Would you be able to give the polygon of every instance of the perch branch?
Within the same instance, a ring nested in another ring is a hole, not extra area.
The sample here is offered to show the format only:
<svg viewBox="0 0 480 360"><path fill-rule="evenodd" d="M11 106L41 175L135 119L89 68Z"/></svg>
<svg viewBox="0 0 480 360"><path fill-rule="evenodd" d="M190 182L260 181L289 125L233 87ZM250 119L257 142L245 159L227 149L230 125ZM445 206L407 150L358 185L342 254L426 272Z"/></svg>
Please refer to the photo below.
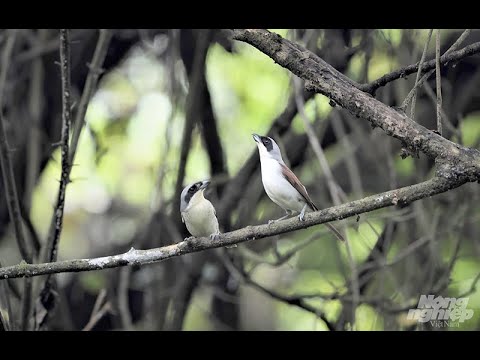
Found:
<svg viewBox="0 0 480 360"><path fill-rule="evenodd" d="M414 201L441 193L461 185L466 181L456 180L450 180L436 177L421 183L385 192L329 208L305 214L305 221L301 222L296 217L270 224L255 226L250 226L231 232L220 234L216 240L212 240L208 237L197 238L158 248L143 250L132 249L122 254L90 259L79 259L39 264L28 264L22 263L17 265L0 268L0 279L16 278L28 276L37 276L56 273L89 271L133 265L142 265L162 261L174 257L209 249L224 247L239 243L294 231L329 222L343 219L363 213L395 205L405 206Z"/></svg>

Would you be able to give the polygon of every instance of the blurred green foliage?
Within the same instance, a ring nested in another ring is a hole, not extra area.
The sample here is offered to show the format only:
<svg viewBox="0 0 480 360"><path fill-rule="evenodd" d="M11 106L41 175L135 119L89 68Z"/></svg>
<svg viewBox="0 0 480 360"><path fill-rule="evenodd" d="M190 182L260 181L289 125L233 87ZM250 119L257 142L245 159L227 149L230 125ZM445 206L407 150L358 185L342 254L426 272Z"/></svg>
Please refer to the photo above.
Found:
<svg viewBox="0 0 480 360"><path fill-rule="evenodd" d="M159 168L167 169L161 192L162 199L169 199L173 194L185 113L182 107L174 109L167 91L167 70L151 53L137 49L123 64L104 78L88 109L87 118L88 128L83 131L66 197L65 219L60 248L60 259L92 256L92 248L102 248L101 242L123 242L148 219L160 189L157 183ZM266 133L272 120L282 111L290 93L290 74L251 46L237 42L234 53L230 53L217 44L210 48L207 60L207 78L230 175L235 174L255 148L250 133ZM285 294L328 293L345 290L344 273L350 271L346 247L338 247L337 240L328 234L311 243L294 256L274 277L272 267L262 266L255 273L255 278L263 284ZM60 153L56 150L36 188L33 201L33 220L43 238L47 233L60 173ZM272 308L276 330L326 330L324 323L313 314L262 295L262 301ZM369 223L349 223L347 234L355 264L360 264L366 259L385 223L382 218L371 218ZM381 30L370 58L367 77L370 81L399 66L398 60L382 42L386 39L395 47L401 43L402 30ZM448 292L452 297L467 291L480 268L478 261L465 254L454 265ZM213 329L214 321L208 313L210 298L207 291L198 291L186 317L185 330ZM210 177L208 159L196 129L186 171L186 182ZM385 320L374 307L364 304L356 309L356 330L383 330ZM115 202L127 205L130 210L126 216L108 220L115 224L104 234L98 234L92 222ZM480 138L480 114L476 113L462 120L461 130L465 146L477 146ZM331 109L325 96L317 95L305 106L309 121L326 120ZM106 283L101 271L80 276L84 287L95 293ZM398 176L406 178L415 172L415 161L411 157L403 160L398 157L393 163ZM319 305L330 319L336 319L342 309L338 300L326 301L316 299L310 302ZM480 314L480 291L470 294L469 307L476 309L474 320L463 323L461 329L476 328ZM346 74L357 80L361 79L365 58L363 53L354 57ZM317 230L308 229L283 238L283 250L311 236ZM312 164L299 170L299 177L309 184L321 170L315 160ZM298 133L304 132L304 124L297 114L293 122L293 130ZM389 253L390 260L405 247L406 243L395 243ZM344 150L327 150L327 159L333 161ZM170 127L170 150L166 152L166 130ZM269 203L262 203L257 210L260 219ZM426 39L426 31L419 31L419 45ZM286 37L287 31L282 29L281 34Z"/></svg>

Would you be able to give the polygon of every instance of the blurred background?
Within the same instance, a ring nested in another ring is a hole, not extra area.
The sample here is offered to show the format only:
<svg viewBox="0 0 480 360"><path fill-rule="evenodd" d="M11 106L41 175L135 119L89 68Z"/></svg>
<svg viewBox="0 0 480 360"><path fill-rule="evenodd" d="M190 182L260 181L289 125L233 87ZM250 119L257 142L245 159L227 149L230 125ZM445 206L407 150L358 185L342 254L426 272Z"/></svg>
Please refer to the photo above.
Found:
<svg viewBox="0 0 480 360"><path fill-rule="evenodd" d="M197 29L112 29L102 75L88 108L66 194L63 228L59 245L58 260L115 255L131 248L146 249L172 244L189 236L179 214L179 194L184 185L198 180L212 179L206 196L215 205L222 232L267 222L284 214L266 195L261 184L257 149L251 133L269 134L280 144L287 164L295 171L320 209L429 179L434 173L434 163L423 155L403 158L401 144L364 120L355 118L322 96L306 92L290 73L248 44L231 41L227 30ZM480 292L475 287L480 271L478 184L466 184L458 189L402 207L394 206L335 223L351 245L346 247L321 226L240 244L237 248L204 251L155 264L81 273L58 274L53 277L55 302L42 328L54 330L480 330ZM55 29L18 29L1 102L27 240L45 245L57 196L61 167L60 139L62 99L59 60L59 31ZM419 61L430 30L402 29L274 29L279 34L303 45L358 83L368 83L393 70ZM480 132L480 58L475 55L441 68L445 137L466 146L479 148ZM444 328L406 318L409 309L416 308L421 294L448 297L469 297L468 308L475 310L472 319ZM0 283L1 328L19 328L22 316L28 316L28 329L33 329L38 318L38 287L29 292L24 279L13 279ZM99 34L96 29L71 30L72 111L75 116ZM10 222L2 182L0 186L0 262L3 267L22 261ZM415 120L429 129L436 129L435 75L417 90ZM390 106L400 106L415 83L416 73L380 88L374 96ZM441 30L441 52L446 52L464 30ZM307 128L314 132L322 151L318 157L306 134ZM480 31L473 30L460 47L480 41ZM427 61L435 57L435 34L426 51ZM2 52L11 30L0 31Z"/></svg>

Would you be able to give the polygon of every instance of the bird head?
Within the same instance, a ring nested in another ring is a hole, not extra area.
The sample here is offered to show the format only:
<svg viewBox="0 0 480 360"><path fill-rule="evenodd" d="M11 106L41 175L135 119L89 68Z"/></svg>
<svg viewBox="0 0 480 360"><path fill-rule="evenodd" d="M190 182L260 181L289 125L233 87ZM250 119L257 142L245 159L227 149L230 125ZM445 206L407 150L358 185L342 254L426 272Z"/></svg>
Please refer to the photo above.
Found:
<svg viewBox="0 0 480 360"><path fill-rule="evenodd" d="M203 193L210 183L210 181L206 180L205 181L201 181L190 184L185 187L182 191L181 196L181 200L180 211L182 212L188 209L189 206L197 201L201 200L203 197Z"/></svg>
<svg viewBox="0 0 480 360"><path fill-rule="evenodd" d="M276 160L280 162L280 163L284 163L282 157L280 149L276 142L271 138L266 136L262 136L257 134L252 134L253 138L255 141L259 150L259 154L261 158L271 158Z"/></svg>

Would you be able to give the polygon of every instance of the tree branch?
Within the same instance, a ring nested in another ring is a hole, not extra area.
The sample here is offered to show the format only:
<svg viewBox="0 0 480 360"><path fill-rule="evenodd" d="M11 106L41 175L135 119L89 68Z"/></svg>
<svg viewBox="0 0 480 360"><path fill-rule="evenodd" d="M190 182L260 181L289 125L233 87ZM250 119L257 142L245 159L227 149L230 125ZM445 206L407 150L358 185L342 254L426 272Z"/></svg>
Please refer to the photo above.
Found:
<svg viewBox="0 0 480 360"><path fill-rule="evenodd" d="M437 101L437 130L441 136L443 134L442 125L441 115L442 107L442 101L441 84L440 61L440 29L436 29L436 79Z"/></svg>
<svg viewBox="0 0 480 360"><path fill-rule="evenodd" d="M207 52L210 42L211 30L199 30L195 51L194 61L191 78L189 80L189 87L186 101L185 122L183 133L178 171L175 187L175 197L173 201L174 217L176 223L180 223L180 214L178 210L180 202L180 194L183 188L187 162L190 149L192 134L196 121L196 117L200 107L199 94L201 87L201 75L204 70Z"/></svg>
<svg viewBox="0 0 480 360"><path fill-rule="evenodd" d="M0 285L0 331L4 331L15 330L15 323L13 320L11 305L11 291L9 287L9 283L3 281ZM1 267L1 262L0 265Z"/></svg>
<svg viewBox="0 0 480 360"><path fill-rule="evenodd" d="M438 61L437 59L440 55L436 55L435 62L435 67L429 71L424 75L417 81L415 83L414 87L410 91L400 107L401 109L405 110L408 105L416 93L416 89L424 83L436 70L439 65L437 66ZM469 34L471 30L467 29L462 34L452 46L446 51L445 50L444 56L454 51L464 40Z"/></svg>
<svg viewBox="0 0 480 360"><path fill-rule="evenodd" d="M69 139L71 123L71 104L70 100L71 92L70 46L69 29L60 29L60 59L62 102L62 121L61 144L61 174L59 188L46 243L41 258L44 261L55 261L57 257L57 251L62 229L66 191L66 187L70 181L70 175L71 165L69 161ZM45 281L41 290L39 298L40 302L36 304L43 306L44 312L39 309L34 311L34 316L36 319L36 313L41 312L44 314L43 319L37 322L35 327L38 329L46 322L49 310L53 308L55 301L52 291L51 277L49 275Z"/></svg>
<svg viewBox="0 0 480 360"><path fill-rule="evenodd" d="M417 89L418 84L421 75L423 62L424 62L427 51L431 38L432 32L433 34L433 30L432 28L429 32L427 42L426 40L419 64L415 82L414 89ZM411 114L410 116L412 120L415 120L415 116L416 98L417 92L418 91L414 90L411 106ZM439 60L440 56L437 56L439 58L435 60Z"/></svg>
<svg viewBox="0 0 480 360"><path fill-rule="evenodd" d="M287 296L276 292L265 287L259 283L253 280L251 276L247 273L243 267L239 267L235 265L233 261L226 255L225 260L227 267L232 275L233 275L246 284L257 290L266 294L275 300L283 302L292 305L296 306L304 310L312 313L319 317L325 323L327 327L330 331L335 331L335 328L331 322L325 316L324 312L307 303L304 298L293 296Z"/></svg>
<svg viewBox="0 0 480 360"><path fill-rule="evenodd" d="M451 178L464 179L464 181L477 181L480 177L480 151L471 148L467 148L452 142L416 123L406 116L357 88L337 75L327 63L316 61L309 51L305 50L276 34L266 30L246 29L235 31L234 39L247 42L270 57L279 64L305 80L307 90L313 90L328 97L357 117L368 120L373 127L381 127L388 135L398 139L415 154L421 151L431 158L435 158L441 167L437 171L437 175L447 179Z"/></svg>
<svg viewBox="0 0 480 360"><path fill-rule="evenodd" d="M60 29L60 61L62 89L62 115L63 119L62 124L61 147L61 173L60 184L48 239L45 249L45 253L43 257L46 261L56 261L58 244L62 229L64 206L65 202L66 188L69 181L70 166L69 159L69 138L71 122L71 112L70 93L71 89L70 82L71 78L70 67L70 42L68 29Z"/></svg>
<svg viewBox="0 0 480 360"><path fill-rule="evenodd" d="M112 35L111 29L100 29L99 37L91 63L89 65L89 70L79 105L74 121L74 126L69 152L69 158L70 167L72 166L81 132L85 123L85 117L90 100L97 87L98 80L103 71L101 68L104 62Z"/></svg>
<svg viewBox="0 0 480 360"><path fill-rule="evenodd" d="M403 78L413 73L417 72L421 62L416 63L396 70L390 73L386 74L370 83L361 85L359 89L368 93L374 95L378 88L382 87L393 81ZM477 42L467 46L462 49L457 51L453 51L449 53L445 53L440 59L441 64L445 66L446 64L457 62L462 59L469 56L480 53L480 42ZM423 63L421 71L424 74L435 68L436 64L435 58Z"/></svg>
<svg viewBox="0 0 480 360"><path fill-rule="evenodd" d="M4 92L10 60L17 32L13 31L9 35L4 48L1 61L0 82L0 160L9 216L14 226L15 235L21 256L26 262L32 262L32 256L26 243L23 231L21 213L19 201L13 169L13 165L11 160L2 109L3 106Z"/></svg>
<svg viewBox="0 0 480 360"><path fill-rule="evenodd" d="M466 181L459 179L446 179L437 177L427 181L417 184L378 194L337 206L305 214L305 221L301 222L296 217L275 223L256 226L250 226L231 232L220 234L217 239L212 241L209 237L196 238L180 242L176 244L148 250L136 250L132 248L127 252L122 254L90 259L79 259L39 264L28 264L22 263L17 265L0 268L0 279L16 278L27 276L37 276L56 273L89 271L133 265L142 265L162 261L174 257L209 249L217 248L294 231L329 222L338 220L390 206L395 205L405 206L414 201L444 192L462 185Z"/></svg>

